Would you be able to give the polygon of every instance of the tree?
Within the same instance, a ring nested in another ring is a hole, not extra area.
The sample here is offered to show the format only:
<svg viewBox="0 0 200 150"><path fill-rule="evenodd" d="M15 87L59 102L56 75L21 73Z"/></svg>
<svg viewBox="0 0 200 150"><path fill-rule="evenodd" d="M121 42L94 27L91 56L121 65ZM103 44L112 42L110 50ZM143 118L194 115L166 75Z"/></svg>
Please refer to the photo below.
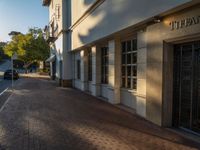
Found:
<svg viewBox="0 0 200 150"><path fill-rule="evenodd" d="M6 44L5 42L0 42L0 61L3 59L8 58L4 53L3 49Z"/></svg>
<svg viewBox="0 0 200 150"><path fill-rule="evenodd" d="M26 64L31 64L34 62L40 61L44 61L48 58L49 54L49 49L50 49L48 44L44 39L42 30L37 28L30 28L26 34L23 34L19 32L12 32L15 34L10 34L11 36L11 40L4 48L4 53L11 57L15 52L18 56L18 59L22 60Z"/></svg>
<svg viewBox="0 0 200 150"><path fill-rule="evenodd" d="M15 35L22 34L21 32L13 31L12 31L7 35L11 36Z"/></svg>

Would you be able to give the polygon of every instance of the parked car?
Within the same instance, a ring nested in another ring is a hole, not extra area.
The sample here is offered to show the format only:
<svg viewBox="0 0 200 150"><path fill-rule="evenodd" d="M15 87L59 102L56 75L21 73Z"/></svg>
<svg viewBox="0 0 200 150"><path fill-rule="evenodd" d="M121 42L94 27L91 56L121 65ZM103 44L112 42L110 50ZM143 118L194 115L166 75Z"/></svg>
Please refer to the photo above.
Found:
<svg viewBox="0 0 200 150"><path fill-rule="evenodd" d="M12 71L10 68L8 71L7 69L4 73L4 79L10 79L11 81L12 77ZM19 79L19 75L17 71L15 70L13 70L13 79L15 80Z"/></svg>

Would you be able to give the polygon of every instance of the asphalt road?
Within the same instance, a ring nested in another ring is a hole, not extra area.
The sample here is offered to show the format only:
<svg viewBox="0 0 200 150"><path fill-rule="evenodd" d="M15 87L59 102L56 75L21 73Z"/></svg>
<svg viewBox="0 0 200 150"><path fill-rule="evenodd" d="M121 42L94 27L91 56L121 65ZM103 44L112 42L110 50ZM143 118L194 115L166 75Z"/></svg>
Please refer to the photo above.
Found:
<svg viewBox="0 0 200 150"><path fill-rule="evenodd" d="M12 84L11 80L2 80L0 79L1 80L0 83L0 95L1 97L1 93L6 89L10 87L11 87L11 82Z"/></svg>

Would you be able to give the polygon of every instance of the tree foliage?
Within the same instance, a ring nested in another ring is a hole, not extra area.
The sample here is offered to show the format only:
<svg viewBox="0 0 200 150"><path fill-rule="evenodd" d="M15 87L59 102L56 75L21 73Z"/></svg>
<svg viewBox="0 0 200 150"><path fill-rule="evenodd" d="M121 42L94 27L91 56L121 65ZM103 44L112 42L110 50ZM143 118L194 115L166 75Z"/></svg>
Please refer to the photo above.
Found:
<svg viewBox="0 0 200 150"><path fill-rule="evenodd" d="M4 50L3 49L6 44L5 42L0 42L0 62L2 58L3 59L8 57L4 54Z"/></svg>
<svg viewBox="0 0 200 150"><path fill-rule="evenodd" d="M16 32L19 34L11 34L11 40L4 48L4 53L11 57L15 52L18 56L18 60L19 59L25 62L26 64L38 61L43 61L47 59L49 55L49 47L48 43L44 39L42 30L37 28L32 28L25 34L23 34L19 32Z"/></svg>

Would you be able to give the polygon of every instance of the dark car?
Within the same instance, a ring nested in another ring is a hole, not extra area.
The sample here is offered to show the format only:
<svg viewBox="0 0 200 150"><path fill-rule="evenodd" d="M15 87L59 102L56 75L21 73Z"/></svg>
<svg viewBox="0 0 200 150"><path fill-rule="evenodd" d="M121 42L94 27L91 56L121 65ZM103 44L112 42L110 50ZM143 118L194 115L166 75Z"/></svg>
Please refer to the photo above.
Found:
<svg viewBox="0 0 200 150"><path fill-rule="evenodd" d="M12 70L10 69L8 70L6 70L4 74L4 79L10 79L11 81L12 77ZM15 80L19 79L19 75L17 71L15 70L13 70L13 79Z"/></svg>

